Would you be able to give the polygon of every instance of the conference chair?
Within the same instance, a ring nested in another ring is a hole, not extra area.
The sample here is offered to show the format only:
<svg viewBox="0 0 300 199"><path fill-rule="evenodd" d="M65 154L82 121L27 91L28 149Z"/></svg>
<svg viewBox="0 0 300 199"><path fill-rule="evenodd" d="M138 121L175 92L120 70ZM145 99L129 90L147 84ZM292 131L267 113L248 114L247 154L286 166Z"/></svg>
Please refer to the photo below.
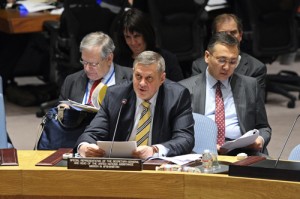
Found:
<svg viewBox="0 0 300 199"><path fill-rule="evenodd" d="M295 161L300 161L300 144L296 146L295 146L292 150L289 155L288 160Z"/></svg>
<svg viewBox="0 0 300 199"><path fill-rule="evenodd" d="M195 152L199 154L203 153L205 149L209 149L211 152L217 154L217 127L215 122L211 119L203 115L197 113L193 113L193 117L195 121L194 129L195 133L195 145L193 149L193 152Z"/></svg>
<svg viewBox="0 0 300 199"><path fill-rule="evenodd" d="M203 55L204 51L204 44L207 34L206 25L206 21L208 18L207 13L204 8L207 4L208 0L201 0L197 3L193 0L148 0L148 7L150 18L153 24L155 31L159 47L166 49L170 51L175 54L180 62L184 62L193 61L197 58ZM182 68L184 72L185 72L191 69L191 64L189 68Z"/></svg>
<svg viewBox="0 0 300 199"><path fill-rule="evenodd" d="M7 134L6 125L6 120L5 109L4 102L3 91L2 82L2 78L0 75L0 149L7 148L13 148L13 147Z"/></svg>
<svg viewBox="0 0 300 199"><path fill-rule="evenodd" d="M298 31L296 17L296 12L298 5L298 0L238 0L230 0L233 10L242 20L245 27L244 30L242 45L251 54L266 64L271 63L276 60L278 56L289 53L296 52L298 45ZM289 100L287 107L290 108L294 108L295 106L296 97L289 92L296 91L300 93L300 78L295 72L283 70L276 74L268 74L266 78L266 93L271 92L286 96Z"/></svg>
<svg viewBox="0 0 300 199"><path fill-rule="evenodd" d="M113 22L116 15L107 8L104 8L99 5L96 0L64 0L64 10L61 16L60 22L50 21L46 21L44 24L45 31L48 32L50 39L50 72L51 78L57 85L59 92L66 76L82 69L82 66L79 61L80 57L79 45L83 37L89 33L97 31L101 31L109 35L112 22ZM37 116L42 117L45 113L45 109L55 106L58 102L56 99L47 103L43 103L40 108L40 112L37 112Z"/></svg>

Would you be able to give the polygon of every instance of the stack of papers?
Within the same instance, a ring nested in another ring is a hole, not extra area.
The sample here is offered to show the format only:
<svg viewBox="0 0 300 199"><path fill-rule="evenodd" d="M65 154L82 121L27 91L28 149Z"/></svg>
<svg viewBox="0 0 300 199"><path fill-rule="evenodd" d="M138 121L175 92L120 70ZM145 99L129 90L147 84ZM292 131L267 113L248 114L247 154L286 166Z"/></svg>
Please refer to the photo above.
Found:
<svg viewBox="0 0 300 199"><path fill-rule="evenodd" d="M50 5L50 3L54 3L46 0L24 0L22 1L18 1L17 4L19 4L23 6L29 13L41 11L50 9L54 9L57 8L53 5Z"/></svg>
<svg viewBox="0 0 300 199"><path fill-rule="evenodd" d="M93 106L81 104L77 102L70 100L66 100L68 101L60 101L60 103L66 104L73 108L74 109L78 110L79 111L95 112L98 112L99 108Z"/></svg>

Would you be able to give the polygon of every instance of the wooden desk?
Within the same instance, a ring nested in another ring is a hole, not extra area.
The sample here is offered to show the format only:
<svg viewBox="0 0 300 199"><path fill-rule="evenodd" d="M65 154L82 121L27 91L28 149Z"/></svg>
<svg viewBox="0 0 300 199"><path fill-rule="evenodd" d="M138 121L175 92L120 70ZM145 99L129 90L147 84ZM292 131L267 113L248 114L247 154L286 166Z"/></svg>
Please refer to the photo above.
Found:
<svg viewBox="0 0 300 199"><path fill-rule="evenodd" d="M5 9L0 9L0 31L8 33L24 33L39 32L43 30L42 26L44 21L51 20L59 21L60 15L52 15L47 12L27 13L21 13L17 10L8 9L4 10Z"/></svg>
<svg viewBox="0 0 300 199"><path fill-rule="evenodd" d="M0 167L0 198L61 198L145 198L182 199L187 198L191 199L202 198L212 199L220 197L225 199L240 198L246 199L279 198L291 199L298 198L300 193L300 183L274 180L233 177L223 174L199 174L174 172L136 171L114 171L80 170L69 170L64 167L55 167L33 166L38 162L49 155L52 151L18 151L20 165L15 167ZM219 160L231 161L235 161L234 157L220 157Z"/></svg>

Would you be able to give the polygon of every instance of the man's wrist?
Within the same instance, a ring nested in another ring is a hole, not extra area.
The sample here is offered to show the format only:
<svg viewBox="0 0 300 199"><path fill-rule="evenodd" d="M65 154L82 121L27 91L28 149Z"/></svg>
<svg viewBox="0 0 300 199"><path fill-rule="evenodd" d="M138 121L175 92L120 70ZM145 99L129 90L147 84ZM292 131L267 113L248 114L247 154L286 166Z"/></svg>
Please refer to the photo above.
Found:
<svg viewBox="0 0 300 199"><path fill-rule="evenodd" d="M159 153L159 148L157 146L153 145L151 146L153 151L153 155L157 153Z"/></svg>

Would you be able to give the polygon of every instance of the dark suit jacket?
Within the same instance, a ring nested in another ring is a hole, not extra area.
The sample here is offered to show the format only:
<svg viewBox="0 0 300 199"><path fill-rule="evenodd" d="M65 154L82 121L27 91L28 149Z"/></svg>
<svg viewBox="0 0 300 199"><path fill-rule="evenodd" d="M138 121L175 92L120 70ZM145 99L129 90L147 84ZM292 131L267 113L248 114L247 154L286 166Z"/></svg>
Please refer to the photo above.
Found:
<svg viewBox="0 0 300 199"><path fill-rule="evenodd" d="M88 81L88 79L83 69L73 74L67 76L61 89L60 95L59 97L59 101L64 100L68 100L68 99L81 103L83 99L86 90L86 86ZM126 68L128 67L123 67L116 64L114 64L115 70L115 78L116 84L118 84L124 81L130 81L132 78L132 69Z"/></svg>
<svg viewBox="0 0 300 199"><path fill-rule="evenodd" d="M194 122L192 114L190 95L187 89L177 83L168 80L167 79L159 89L156 103L152 126L152 144L161 144L167 148L170 149L167 156L173 156L190 153L194 146ZM123 83L125 84L116 85L108 88L106 95L103 102L103 106L78 140L76 146L82 142L95 143L99 140L106 141L112 140L114 130L115 130L117 119L121 104L122 99L127 99L127 103L123 107L120 115L120 119L117 128L115 138L116 141L124 141L128 140L132 131L134 124L134 119L136 107L136 95L133 89L132 83Z"/></svg>
<svg viewBox="0 0 300 199"><path fill-rule="evenodd" d="M260 88L255 78L250 77L241 75L234 73L232 76L230 83L232 90L235 105L238 119L240 126L241 133L243 134L250 130L254 129L258 129L265 142L264 147L265 148L269 142L271 137L271 129L268 123L268 121L264 103L264 98L260 94ZM202 73L191 77L180 82L179 83L188 88L191 94L192 102L192 106L193 112L199 113L205 115L206 85L206 73L204 72Z"/></svg>
<svg viewBox="0 0 300 199"><path fill-rule="evenodd" d="M265 97L265 83L267 70L266 65L261 62L248 54L244 53L240 53L241 57L240 63L239 64L235 70L236 73L256 78L261 88L262 96ZM199 58L193 62L192 67L192 76L196 75L202 72L206 71L207 65L207 64L204 59L205 58Z"/></svg>

